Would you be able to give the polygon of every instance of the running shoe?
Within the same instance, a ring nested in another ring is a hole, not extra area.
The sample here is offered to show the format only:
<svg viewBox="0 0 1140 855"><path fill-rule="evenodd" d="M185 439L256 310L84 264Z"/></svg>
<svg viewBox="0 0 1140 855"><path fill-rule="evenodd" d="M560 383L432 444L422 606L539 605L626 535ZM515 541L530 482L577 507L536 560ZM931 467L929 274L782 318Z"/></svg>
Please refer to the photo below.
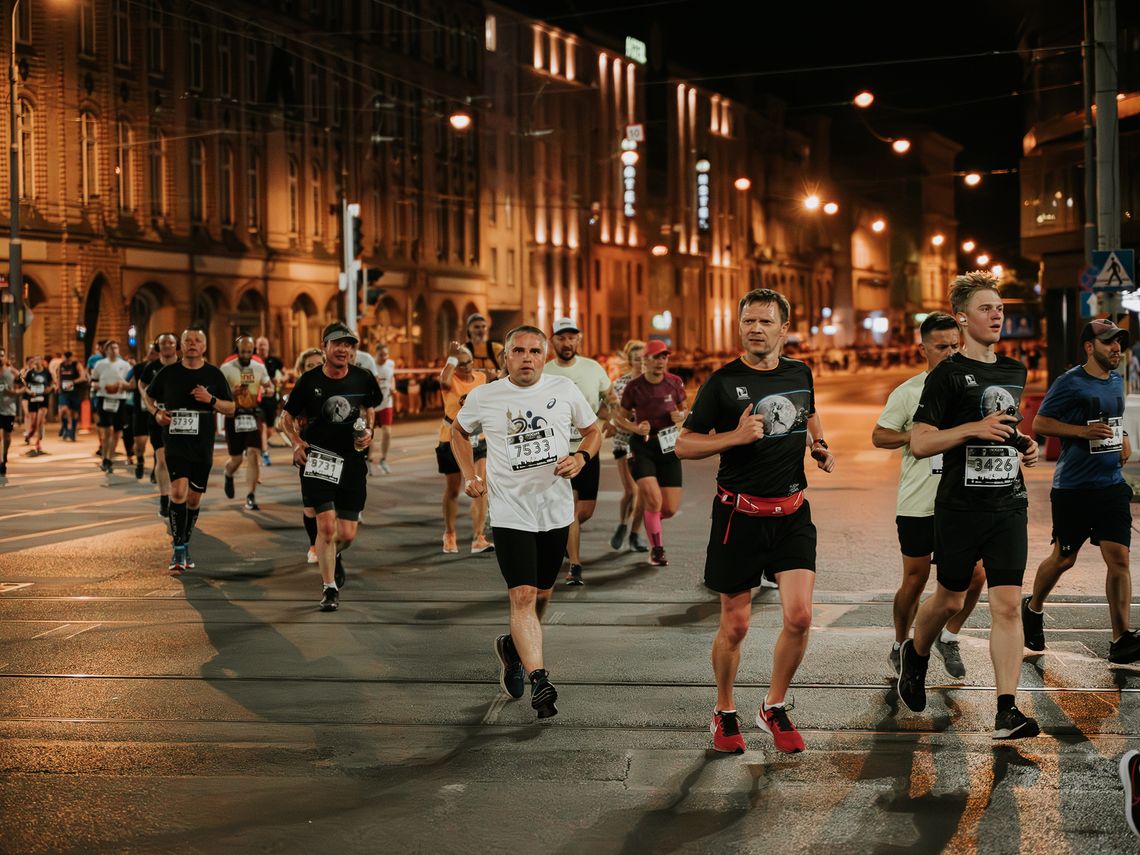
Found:
<svg viewBox="0 0 1140 855"><path fill-rule="evenodd" d="M268 451L262 451L261 456L263 465L267 466L271 466L272 462Z"/></svg>
<svg viewBox="0 0 1140 855"><path fill-rule="evenodd" d="M997 712L993 739L1012 739L1033 737L1039 735L1040 729L1035 719L1026 716L1015 707Z"/></svg>
<svg viewBox="0 0 1140 855"><path fill-rule="evenodd" d="M471 549L472 554L487 553L493 553L495 549L494 545L487 540L484 535L480 534L472 540Z"/></svg>
<svg viewBox="0 0 1140 855"><path fill-rule="evenodd" d="M940 638L935 642L934 647L942 657L944 668L949 675L957 679L965 677L966 669L960 654L959 641L944 641Z"/></svg>
<svg viewBox="0 0 1140 855"><path fill-rule="evenodd" d="M139 461L136 465L135 470L135 474L136 480L142 480L145 474L145 463Z"/></svg>
<svg viewBox="0 0 1140 855"><path fill-rule="evenodd" d="M582 566L579 564L570 564L565 580L566 586L583 586L584 582L582 578Z"/></svg>
<svg viewBox="0 0 1140 855"><path fill-rule="evenodd" d="M891 665L893 673L897 679L900 671L900 648L892 646L889 655L889 661Z"/></svg>
<svg viewBox="0 0 1140 855"><path fill-rule="evenodd" d="M188 555L185 546L178 545L174 547L173 554L168 569L172 575L177 575L188 569Z"/></svg>
<svg viewBox="0 0 1140 855"><path fill-rule="evenodd" d="M247 495L245 502L245 509L252 511L260 511L260 508L256 501L255 496L253 493Z"/></svg>
<svg viewBox="0 0 1140 855"><path fill-rule="evenodd" d="M1140 634L1136 631L1129 631L1116 641L1110 642L1108 660L1115 664L1130 664L1140 660Z"/></svg>
<svg viewBox="0 0 1140 855"><path fill-rule="evenodd" d="M550 718L556 715L558 711L554 705L558 696L556 689L549 681L547 670L539 669L531 674L531 681L532 697L531 702L532 708L536 710L539 720Z"/></svg>
<svg viewBox="0 0 1140 855"><path fill-rule="evenodd" d="M1130 750L1123 755L1119 762L1119 773L1123 784L1124 794L1124 806L1125 818L1129 828L1135 835L1140 836L1140 797L1136 794L1140 786L1140 753L1136 750Z"/></svg>
<svg viewBox="0 0 1140 855"><path fill-rule="evenodd" d="M629 527L624 523L620 523L610 540L611 549L616 550L620 550L624 542Z"/></svg>
<svg viewBox="0 0 1140 855"><path fill-rule="evenodd" d="M514 699L518 699L523 696L525 689L525 671L510 635L501 635L495 639L494 648L500 664L499 683L504 692Z"/></svg>
<svg viewBox="0 0 1140 855"><path fill-rule="evenodd" d="M345 569L343 565L340 553L336 553L336 557L334 573L334 580L338 588L338 589L344 586L346 581L346 576Z"/></svg>
<svg viewBox="0 0 1140 855"><path fill-rule="evenodd" d="M235 490L234 479L231 475L223 473L224 483L223 481L224 493L227 498L232 499L235 497Z"/></svg>
<svg viewBox="0 0 1140 855"><path fill-rule="evenodd" d="M325 612L337 611L339 604L339 591L333 587L325 587L319 607L320 611Z"/></svg>
<svg viewBox="0 0 1140 855"><path fill-rule="evenodd" d="M195 569L196 565L189 552L188 544L182 546L184 562L187 569Z"/></svg>
<svg viewBox="0 0 1140 855"><path fill-rule="evenodd" d="M787 712L791 707L787 705L766 708L762 703L756 717L756 722L759 727L772 735L775 747L783 753L796 753L804 751L805 747L804 741L788 717Z"/></svg>
<svg viewBox="0 0 1140 855"><path fill-rule="evenodd" d="M308 564L315 564L319 561L315 546L310 546L307 553L306 562Z"/></svg>
<svg viewBox="0 0 1140 855"><path fill-rule="evenodd" d="M668 562L663 545L657 547L653 547L650 553L649 564L653 566L667 566Z"/></svg>
<svg viewBox="0 0 1140 855"><path fill-rule="evenodd" d="M746 749L746 744L740 729L737 711L715 711L710 724L710 731L713 736L714 749L720 752L738 754L743 754Z"/></svg>
<svg viewBox="0 0 1140 855"><path fill-rule="evenodd" d="M108 475L113 474L113 461L108 458L105 462L105 471Z"/></svg>
<svg viewBox="0 0 1140 855"><path fill-rule="evenodd" d="M913 651L913 641L907 638L900 647L900 667L897 683L897 692L904 706L911 712L922 712L926 706L925 679L929 658L923 659Z"/></svg>
<svg viewBox="0 0 1140 855"><path fill-rule="evenodd" d="M649 552L649 547L641 539L639 533L631 533L629 537L629 543L631 550L641 553Z"/></svg>
<svg viewBox="0 0 1140 855"><path fill-rule="evenodd" d="M778 584L775 580L771 578L765 573L761 575L760 586L763 589L778 589Z"/></svg>
<svg viewBox="0 0 1140 855"><path fill-rule="evenodd" d="M1021 601L1021 615L1023 627L1024 645L1028 649L1038 652L1045 650L1045 639L1043 629L1043 613L1034 612L1029 608L1030 596L1024 596Z"/></svg>
<svg viewBox="0 0 1140 855"><path fill-rule="evenodd" d="M5 477L7 474L7 463L0 463L0 477Z"/></svg>
<svg viewBox="0 0 1140 855"><path fill-rule="evenodd" d="M391 470L389 465L385 458L379 461L379 466L381 470L384 474L390 474Z"/></svg>
<svg viewBox="0 0 1140 855"><path fill-rule="evenodd" d="M457 538L455 533L445 533L443 536L443 546L442 551L446 554L457 554L459 551L457 543Z"/></svg>

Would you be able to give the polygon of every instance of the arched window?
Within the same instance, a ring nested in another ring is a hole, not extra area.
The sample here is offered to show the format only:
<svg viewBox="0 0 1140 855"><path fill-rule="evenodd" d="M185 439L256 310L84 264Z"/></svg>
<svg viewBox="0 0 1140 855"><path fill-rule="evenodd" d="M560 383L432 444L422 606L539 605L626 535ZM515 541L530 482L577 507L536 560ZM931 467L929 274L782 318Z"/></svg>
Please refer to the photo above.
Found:
<svg viewBox="0 0 1140 855"><path fill-rule="evenodd" d="M148 71L156 73L165 72L164 14L162 3L158 0L151 0L148 10L147 29L147 55Z"/></svg>
<svg viewBox="0 0 1140 855"><path fill-rule="evenodd" d="M28 101L20 98L19 103L17 143L18 147L19 167L18 173L19 181L19 196L23 199L34 199L36 195L35 170L35 118L34 109Z"/></svg>
<svg viewBox="0 0 1140 855"><path fill-rule="evenodd" d="M119 209L125 212L135 210L133 175L134 160L133 155L133 133L129 124L124 120L120 119L116 124L115 175Z"/></svg>
<svg viewBox="0 0 1140 855"><path fill-rule="evenodd" d="M82 201L86 204L99 197L100 187L98 169L98 125L95 117L92 113L84 111L80 117L81 148L81 183Z"/></svg>
<svg viewBox="0 0 1140 855"><path fill-rule="evenodd" d="M232 226L235 220L236 178L236 172L233 148L226 144L223 148L221 167L221 223L226 226Z"/></svg>
<svg viewBox="0 0 1140 855"><path fill-rule="evenodd" d="M166 145L165 137L161 131L154 129L151 133L151 137L148 148L148 170L151 216L156 217L165 217L168 212Z"/></svg>
<svg viewBox="0 0 1140 855"><path fill-rule="evenodd" d="M204 144L198 140L191 140L190 145L190 220L199 223L204 221L206 214L206 157Z"/></svg>
<svg viewBox="0 0 1140 855"><path fill-rule="evenodd" d="M289 216L289 234L295 238L299 231L299 171L295 159L290 159L288 166L288 194Z"/></svg>
<svg viewBox="0 0 1140 855"><path fill-rule="evenodd" d="M324 216L323 203L322 170L319 162L313 161L311 168L310 193L311 199L311 214L312 218L311 229L313 237L318 240L322 237Z"/></svg>
<svg viewBox="0 0 1140 855"><path fill-rule="evenodd" d="M261 227L261 173L260 158L257 150L250 150L248 160L246 193L247 191L246 212L248 228L250 232L259 232Z"/></svg>

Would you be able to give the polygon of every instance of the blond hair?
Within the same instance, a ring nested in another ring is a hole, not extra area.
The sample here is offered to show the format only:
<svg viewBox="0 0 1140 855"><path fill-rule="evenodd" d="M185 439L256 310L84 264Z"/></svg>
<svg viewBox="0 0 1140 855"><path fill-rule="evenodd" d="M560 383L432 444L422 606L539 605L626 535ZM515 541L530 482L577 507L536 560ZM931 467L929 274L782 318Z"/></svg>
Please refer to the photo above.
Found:
<svg viewBox="0 0 1140 855"><path fill-rule="evenodd" d="M308 358L315 355L320 356L323 364L324 360L324 352L319 348L314 347L304 350L298 357L295 364L294 373L299 376L303 373L303 367Z"/></svg>
<svg viewBox="0 0 1140 855"><path fill-rule="evenodd" d="M640 349L644 350L646 346L646 342L641 340L634 339L627 341L627 342L622 350L622 359L625 365L630 365L630 354L635 350Z"/></svg>
<svg viewBox="0 0 1140 855"><path fill-rule="evenodd" d="M999 279L987 270L974 270L956 277L950 282L949 301L952 309L956 312L965 311L973 295L979 291L990 290L1000 294Z"/></svg>

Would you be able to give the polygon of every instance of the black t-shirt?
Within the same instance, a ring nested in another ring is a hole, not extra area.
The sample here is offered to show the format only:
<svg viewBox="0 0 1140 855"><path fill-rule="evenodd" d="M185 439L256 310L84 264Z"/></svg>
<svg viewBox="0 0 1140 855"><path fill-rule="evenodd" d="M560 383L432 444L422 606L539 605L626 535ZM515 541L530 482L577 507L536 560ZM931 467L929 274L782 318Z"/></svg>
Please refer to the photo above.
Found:
<svg viewBox="0 0 1140 855"><path fill-rule="evenodd" d="M25 397L31 402L39 403L45 400L43 392L53 385L53 379L50 371L46 369L40 370L28 369L24 374L24 383L27 388L25 392ZM38 395L33 393L32 387L42 387L41 391Z"/></svg>
<svg viewBox="0 0 1140 855"><path fill-rule="evenodd" d="M219 368L208 363L196 369L189 369L181 361L161 368L147 385L147 395L166 411L189 411L197 417L182 418L163 428L165 449L168 456L191 456L206 455L212 457L216 429L214 412L208 402L199 402L193 396L193 391L199 384L220 400L233 400L229 385Z"/></svg>
<svg viewBox="0 0 1140 855"><path fill-rule="evenodd" d="M808 418L815 413L814 384L810 368L801 361L781 357L777 366L769 371L752 368L739 358L717 370L702 385L684 425L686 429L701 433L728 433L735 429L745 409L764 415L764 438L748 445L733 447L722 452L717 478L720 485L729 490L767 498L784 497L807 487L804 464Z"/></svg>
<svg viewBox="0 0 1140 855"><path fill-rule="evenodd" d="M941 362L927 377L914 420L943 430L981 420L998 410L1018 410L1027 374L1025 366L1016 360L999 355L994 363L979 362L958 353ZM1012 445L970 438L965 443L944 452L941 478L936 499L936 509L1000 511L1027 507L1027 495L1017 450Z"/></svg>
<svg viewBox="0 0 1140 855"><path fill-rule="evenodd" d="M271 355L264 359L264 364L268 373L270 381L276 385L277 381L277 374L284 369L284 363L280 358ZM262 399L272 397L263 393Z"/></svg>
<svg viewBox="0 0 1140 855"><path fill-rule="evenodd" d="M58 368L58 375L60 382L60 391L66 393L72 392L80 375L77 361L72 360L61 362Z"/></svg>
<svg viewBox="0 0 1140 855"><path fill-rule="evenodd" d="M161 369L165 367L160 359L156 359L135 365L132 369L130 377L136 381L136 405L140 410L144 408L141 399L142 391L144 387L148 388Z"/></svg>
<svg viewBox="0 0 1140 855"><path fill-rule="evenodd" d="M302 417L307 422L301 436L309 444L351 460L360 456L354 448L354 423L363 410L378 407L382 397L376 378L368 370L349 364L347 376L340 379L331 378L324 372L324 366L315 367L301 376L291 392L284 409L295 418Z"/></svg>

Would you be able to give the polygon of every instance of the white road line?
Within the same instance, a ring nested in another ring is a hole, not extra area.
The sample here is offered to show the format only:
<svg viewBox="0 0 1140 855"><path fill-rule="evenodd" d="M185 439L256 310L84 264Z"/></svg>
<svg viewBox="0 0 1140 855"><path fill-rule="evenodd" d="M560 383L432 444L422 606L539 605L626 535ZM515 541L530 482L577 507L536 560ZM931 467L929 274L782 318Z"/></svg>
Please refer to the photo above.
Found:
<svg viewBox="0 0 1140 855"><path fill-rule="evenodd" d="M490 724L495 724L509 699L507 697L500 695L490 705L480 723L485 725Z"/></svg>
<svg viewBox="0 0 1140 855"><path fill-rule="evenodd" d="M79 630L76 632L63 637L66 639L71 639L83 633L96 628L102 625L101 623L95 623L91 625Z"/></svg>
<svg viewBox="0 0 1140 855"><path fill-rule="evenodd" d="M548 625L559 624L565 616L565 612L561 611L553 611L550 615L546 622Z"/></svg>
<svg viewBox="0 0 1140 855"><path fill-rule="evenodd" d="M0 582L0 595L32 586L35 583L27 582Z"/></svg>
<svg viewBox="0 0 1140 855"><path fill-rule="evenodd" d="M55 514L72 512L93 507L104 507L110 505L115 505L143 500L152 500L156 497L151 494L128 496L120 499L87 502L78 504L30 510L0 516L0 521L21 517L49 513Z"/></svg>
<svg viewBox="0 0 1140 855"><path fill-rule="evenodd" d="M5 543L23 540L49 537L53 535L105 526L114 523L122 524L143 519L151 519L152 514L143 514L112 520L108 520L63 528L53 529L21 535L0 538L0 543Z"/></svg>
<svg viewBox="0 0 1140 855"><path fill-rule="evenodd" d="M40 633L32 636L32 639L36 639L47 636L56 632L66 629L72 625L70 622L61 626L58 626Z"/></svg>

